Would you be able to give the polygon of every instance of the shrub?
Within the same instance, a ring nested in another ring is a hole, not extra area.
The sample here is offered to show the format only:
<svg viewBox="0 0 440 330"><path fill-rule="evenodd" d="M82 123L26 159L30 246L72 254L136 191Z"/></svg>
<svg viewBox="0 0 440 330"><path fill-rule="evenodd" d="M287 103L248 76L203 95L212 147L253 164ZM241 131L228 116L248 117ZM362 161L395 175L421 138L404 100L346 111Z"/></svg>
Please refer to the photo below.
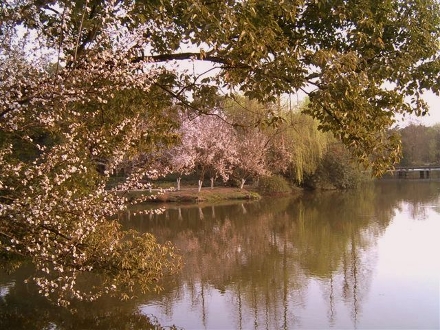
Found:
<svg viewBox="0 0 440 330"><path fill-rule="evenodd" d="M348 151L341 145L333 145L327 152L322 159L315 173L309 176L305 181L305 186L314 189L341 189L339 190L356 188L361 181L365 180L365 176L355 163L354 164Z"/></svg>
<svg viewBox="0 0 440 330"><path fill-rule="evenodd" d="M291 188L288 183L286 179L281 176L277 175L272 175L274 176L269 176L261 177L258 184L258 189L261 194L267 195L284 194L291 193Z"/></svg>

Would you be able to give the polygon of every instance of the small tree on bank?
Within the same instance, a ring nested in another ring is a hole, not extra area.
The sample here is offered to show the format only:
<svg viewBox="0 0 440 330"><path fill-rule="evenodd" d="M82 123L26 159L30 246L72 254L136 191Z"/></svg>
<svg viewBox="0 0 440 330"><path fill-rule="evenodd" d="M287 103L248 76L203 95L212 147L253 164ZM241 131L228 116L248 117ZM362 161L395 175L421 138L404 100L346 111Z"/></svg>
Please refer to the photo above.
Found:
<svg viewBox="0 0 440 330"><path fill-rule="evenodd" d="M191 173L195 170L196 153L194 147L193 149L191 145L185 129L181 131L182 133L180 144L177 145L164 153L171 173L178 173L177 182L177 190L180 191L181 189L181 179L183 175L187 175Z"/></svg>
<svg viewBox="0 0 440 330"><path fill-rule="evenodd" d="M257 178L260 176L270 174L266 161L266 157L268 146L268 138L262 133L255 130L249 131L239 134L237 141L237 160L234 169L234 176L240 180L240 189L242 189L249 178Z"/></svg>
<svg viewBox="0 0 440 330"><path fill-rule="evenodd" d="M211 114L210 116L202 116L186 121L182 125L182 132L183 136L182 141L184 150L190 150L188 153L194 156L194 164L199 173L199 192L201 189L205 175L208 175L211 183L211 188L214 188L214 182L219 176L226 182L232 172L233 166L236 161L236 140L235 133L231 125L227 124L224 119Z"/></svg>

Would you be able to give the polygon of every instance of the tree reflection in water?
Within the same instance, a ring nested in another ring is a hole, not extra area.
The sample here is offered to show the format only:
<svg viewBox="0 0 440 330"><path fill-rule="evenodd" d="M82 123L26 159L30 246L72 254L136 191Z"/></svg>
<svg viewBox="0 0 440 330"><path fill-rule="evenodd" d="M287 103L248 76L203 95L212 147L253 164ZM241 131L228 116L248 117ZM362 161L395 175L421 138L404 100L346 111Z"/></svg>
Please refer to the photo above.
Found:
<svg viewBox="0 0 440 330"><path fill-rule="evenodd" d="M412 206L411 217L422 218L425 204L439 202L438 185L418 183L392 183L382 182L355 192L333 192L306 194L300 198L271 198L257 202L223 205L171 206L161 215L128 214L123 221L124 226L154 233L161 241L171 240L180 250L186 265L178 276L166 280L163 293L142 295L133 301L121 302L106 298L94 303L79 303L74 306L78 311L73 314L49 305L22 282L32 270L24 268L12 275L5 275L0 278L2 293L0 300L0 327L4 329L13 328L12 324L20 324L19 328L38 328L71 329L120 329L122 324L127 329L157 329L174 324L191 328L231 327L240 328L289 329L310 326L326 328L340 324L356 327L362 314L362 307L370 289L376 263L376 243L404 202ZM158 316L161 326L151 314Z"/></svg>
<svg viewBox="0 0 440 330"><path fill-rule="evenodd" d="M68 309L52 305L37 293L37 288L31 284L24 284L24 280L32 273L33 267L29 265L24 265L12 275L0 272L0 285L1 289L0 304L0 329L60 329L67 330L90 329L138 329L142 330L181 329L174 326L162 327L154 316L141 313L137 307L139 300L123 302L109 297L101 298L97 301L92 303L75 303Z"/></svg>

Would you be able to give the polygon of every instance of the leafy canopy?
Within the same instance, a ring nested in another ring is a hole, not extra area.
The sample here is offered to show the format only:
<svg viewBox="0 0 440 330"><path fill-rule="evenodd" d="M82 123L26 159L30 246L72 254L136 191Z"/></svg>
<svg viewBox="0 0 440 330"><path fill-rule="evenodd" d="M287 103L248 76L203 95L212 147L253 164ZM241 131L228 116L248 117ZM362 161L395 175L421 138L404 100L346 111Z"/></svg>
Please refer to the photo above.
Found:
<svg viewBox="0 0 440 330"><path fill-rule="evenodd" d="M144 1L122 0L84 0L71 2L47 1L6 1L2 9L3 30L18 24L37 29L63 57L64 61L70 65L91 52L103 53L116 44L125 44L127 61L150 63L168 68L170 63L192 60L197 68L201 62L208 62L218 69L207 66L207 72L192 70L183 73L169 72L166 80L156 83L181 103L199 111L206 111L218 101L214 94L239 90L247 96L263 101L274 100L281 94L305 91L311 101L306 112L319 120L323 130L331 131L347 145L362 162L372 165L378 175L400 156L399 138L386 132L393 125L395 113L424 115L429 109L421 97L424 90L431 90L438 94L440 90L439 76L440 72L439 53L440 19L439 3L434 0L406 1L387 0L353 1L342 0L322 1L309 0L271 1L210 1L202 0L180 1L166 0ZM109 33L109 25L112 29L110 38L103 38L104 33Z"/></svg>
<svg viewBox="0 0 440 330"><path fill-rule="evenodd" d="M399 139L386 130L393 125L395 114L414 113L421 116L429 110L421 97L424 90L431 90L438 94L440 89L439 79L440 69L439 55L440 9L437 1L238 1L162 1L146 4L123 2L131 20L127 25L133 27L143 23L146 27L142 58L156 61L192 59L214 63L218 69L217 74L202 78L197 76L187 77L194 84L184 87L198 96L202 93L219 91L208 87L222 86L232 91L239 90L247 96L263 101L273 101L281 94L303 91L308 94L310 102L306 112L321 122L321 129L332 132L348 146L358 158L366 164L371 164L375 173L379 174L400 157ZM191 45L192 52L182 52L182 45ZM191 103L180 94L183 103Z"/></svg>

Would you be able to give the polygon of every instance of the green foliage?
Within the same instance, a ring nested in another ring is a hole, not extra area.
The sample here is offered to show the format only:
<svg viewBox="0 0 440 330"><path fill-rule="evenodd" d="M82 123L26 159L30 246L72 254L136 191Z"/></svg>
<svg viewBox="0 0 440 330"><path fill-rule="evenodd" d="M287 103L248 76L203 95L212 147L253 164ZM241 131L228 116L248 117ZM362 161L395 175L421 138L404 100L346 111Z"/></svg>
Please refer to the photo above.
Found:
<svg viewBox="0 0 440 330"><path fill-rule="evenodd" d="M264 176L259 179L258 184L258 190L261 194L266 195L270 195L287 194L291 192L291 188L289 184L285 178L279 175L274 175L270 176Z"/></svg>
<svg viewBox="0 0 440 330"><path fill-rule="evenodd" d="M290 161L287 172L292 180L300 184L303 182L305 176L315 172L322 158L328 143L333 139L330 134L319 131L318 127L319 123L311 117L300 112L287 112L283 114L286 119L282 126L282 132L280 136L284 144L290 155Z"/></svg>
<svg viewBox="0 0 440 330"><path fill-rule="evenodd" d="M401 136L403 156L400 162L400 166L412 166L435 165L440 165L440 127L439 125L432 127L427 127L420 125L413 125L413 124L398 130Z"/></svg>
<svg viewBox="0 0 440 330"><path fill-rule="evenodd" d="M307 102L293 108L289 99L279 97L278 102L261 104L243 97L234 95L232 100L226 101L224 107L228 120L234 123L238 132L240 142L251 136L265 143L258 148L265 151L266 155L265 160L267 170L273 173L288 176L294 181L301 184L305 175L313 173L318 166L328 142L333 137L328 133L324 133L318 130L319 122L308 115L304 114L300 110L305 108ZM279 118L276 122L269 124L267 113L271 113L269 118ZM254 161L259 157L253 156Z"/></svg>
<svg viewBox="0 0 440 330"><path fill-rule="evenodd" d="M362 173L358 165L354 163L352 158L344 146L340 144L332 144L327 150L315 172L309 175L305 181L305 186L315 189L348 189L357 187L360 182L366 178L366 175Z"/></svg>

